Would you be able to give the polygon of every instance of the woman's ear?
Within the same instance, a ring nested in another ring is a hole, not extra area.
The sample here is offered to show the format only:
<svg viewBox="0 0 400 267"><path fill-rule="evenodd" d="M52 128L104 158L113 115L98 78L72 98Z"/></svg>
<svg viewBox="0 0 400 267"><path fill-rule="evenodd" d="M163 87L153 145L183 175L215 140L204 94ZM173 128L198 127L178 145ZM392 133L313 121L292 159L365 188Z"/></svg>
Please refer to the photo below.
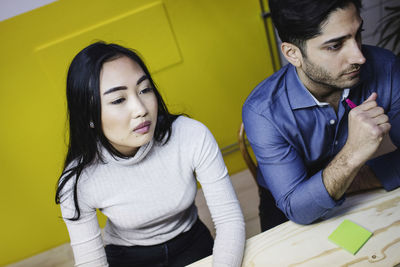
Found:
<svg viewBox="0 0 400 267"><path fill-rule="evenodd" d="M301 50L295 45L287 42L283 42L281 45L281 51L283 55L287 60L290 63L296 67L301 67L303 58L302 55Z"/></svg>

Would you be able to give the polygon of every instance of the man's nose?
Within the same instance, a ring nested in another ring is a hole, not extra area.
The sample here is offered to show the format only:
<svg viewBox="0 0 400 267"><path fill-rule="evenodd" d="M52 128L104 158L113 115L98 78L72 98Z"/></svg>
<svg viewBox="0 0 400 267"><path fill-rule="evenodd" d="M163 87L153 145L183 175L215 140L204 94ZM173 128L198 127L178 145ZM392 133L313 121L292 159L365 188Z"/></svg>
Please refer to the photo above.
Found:
<svg viewBox="0 0 400 267"><path fill-rule="evenodd" d="M364 64L366 60L361 50L361 46L358 42L354 41L351 46L349 53L348 60L349 58L349 64L356 64L360 65Z"/></svg>

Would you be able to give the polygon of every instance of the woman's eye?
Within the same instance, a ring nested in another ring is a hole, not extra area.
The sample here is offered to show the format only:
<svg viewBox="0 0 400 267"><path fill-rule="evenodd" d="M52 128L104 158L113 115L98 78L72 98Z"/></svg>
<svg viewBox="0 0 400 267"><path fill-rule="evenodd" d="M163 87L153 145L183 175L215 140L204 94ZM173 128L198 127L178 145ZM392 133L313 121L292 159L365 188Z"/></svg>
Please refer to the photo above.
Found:
<svg viewBox="0 0 400 267"><path fill-rule="evenodd" d="M143 94L148 93L153 91L153 89L149 87L147 88L146 88L140 91L139 94Z"/></svg>
<svg viewBox="0 0 400 267"><path fill-rule="evenodd" d="M111 104L115 104L114 105L122 103L122 102L126 100L124 98L120 98L118 99L117 99L111 102Z"/></svg>

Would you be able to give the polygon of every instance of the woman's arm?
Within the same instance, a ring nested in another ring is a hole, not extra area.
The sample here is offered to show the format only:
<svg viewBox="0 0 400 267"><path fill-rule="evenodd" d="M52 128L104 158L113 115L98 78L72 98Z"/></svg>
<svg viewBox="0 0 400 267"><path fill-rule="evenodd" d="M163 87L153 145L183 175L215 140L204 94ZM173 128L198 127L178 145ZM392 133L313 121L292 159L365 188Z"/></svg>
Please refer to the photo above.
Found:
<svg viewBox="0 0 400 267"><path fill-rule="evenodd" d="M202 186L206 201L212 217L216 230L216 237L213 252L213 266L241 266L245 241L245 227L243 215L237 198L217 143L212 135L205 126L201 124L201 129L197 129L196 150L193 163L196 175L198 180Z"/></svg>
<svg viewBox="0 0 400 267"><path fill-rule="evenodd" d="M60 205L63 218L66 224L69 234L75 261L75 266L108 266L100 228L97 219L96 210L88 208L83 201L79 201L81 213L79 220L75 221L70 220L67 218L73 218L75 214L75 208L74 208L72 195L65 194L67 195L62 197Z"/></svg>

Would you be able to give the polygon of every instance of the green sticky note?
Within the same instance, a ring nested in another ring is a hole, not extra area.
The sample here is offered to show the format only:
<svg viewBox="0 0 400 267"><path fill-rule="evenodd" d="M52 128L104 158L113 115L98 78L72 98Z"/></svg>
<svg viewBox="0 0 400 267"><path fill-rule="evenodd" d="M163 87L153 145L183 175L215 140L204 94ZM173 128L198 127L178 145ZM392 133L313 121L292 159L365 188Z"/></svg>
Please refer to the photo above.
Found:
<svg viewBox="0 0 400 267"><path fill-rule="evenodd" d="M344 220L332 233L328 238L332 242L345 249L354 255L367 241L371 237L372 233L360 226L348 220Z"/></svg>

